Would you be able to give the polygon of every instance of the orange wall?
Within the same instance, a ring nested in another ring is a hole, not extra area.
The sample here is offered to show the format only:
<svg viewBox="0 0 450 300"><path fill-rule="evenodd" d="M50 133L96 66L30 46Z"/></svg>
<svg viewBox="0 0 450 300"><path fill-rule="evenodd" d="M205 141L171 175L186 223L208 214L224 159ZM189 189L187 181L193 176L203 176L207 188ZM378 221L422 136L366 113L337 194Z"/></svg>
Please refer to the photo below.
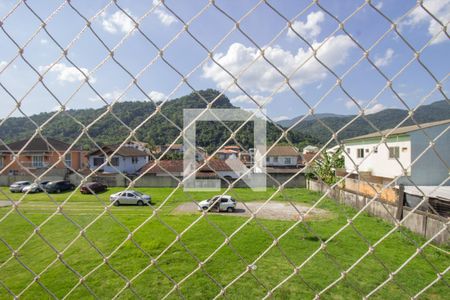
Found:
<svg viewBox="0 0 450 300"><path fill-rule="evenodd" d="M71 166L74 170L78 170L86 165L85 158L83 153L79 151L72 151L72 161ZM48 165L48 167L52 167L59 159L59 155L63 153L53 152L48 152L43 154L44 158L44 164ZM25 166L23 167L28 167L31 171L36 170L31 167L32 159L33 154L29 153L25 153L20 156L19 161ZM1 175L7 175L10 170L16 170L20 173L26 172L22 168L17 162L13 162L11 165L4 169ZM3 154L3 168L7 166L13 160L13 156L9 154ZM52 169L66 169L65 163L61 162L55 165ZM38 155L43 153L35 153Z"/></svg>

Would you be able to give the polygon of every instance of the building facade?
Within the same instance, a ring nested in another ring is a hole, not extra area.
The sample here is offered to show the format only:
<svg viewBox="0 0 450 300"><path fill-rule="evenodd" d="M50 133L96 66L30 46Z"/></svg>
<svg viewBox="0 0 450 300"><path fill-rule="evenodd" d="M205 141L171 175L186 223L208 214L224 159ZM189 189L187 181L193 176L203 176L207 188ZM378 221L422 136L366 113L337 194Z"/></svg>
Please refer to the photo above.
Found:
<svg viewBox="0 0 450 300"><path fill-rule="evenodd" d="M439 185L444 182L449 175L450 157L450 132L448 129L450 122L450 118L449 120L420 124L420 128L416 125L384 130L380 133L375 133L349 139L345 141L345 168L347 173L351 173L366 172L373 176L388 178L395 178L401 176L396 182L411 185L411 181L418 185ZM435 139L434 148L427 149L431 143L429 142ZM382 136L389 134L384 143L380 143ZM443 185L450 185L448 181ZM357 171L355 165L359 165Z"/></svg>
<svg viewBox="0 0 450 300"><path fill-rule="evenodd" d="M0 165L1 175L26 175L30 172L38 174L51 169L51 173L58 173L58 175L64 175L67 171L82 169L86 163L81 149L55 139L49 138L36 137L31 140L27 139L18 141L0 147ZM61 156L65 156L63 160L59 161ZM68 154L63 154L69 149ZM15 161L14 155L18 155Z"/></svg>

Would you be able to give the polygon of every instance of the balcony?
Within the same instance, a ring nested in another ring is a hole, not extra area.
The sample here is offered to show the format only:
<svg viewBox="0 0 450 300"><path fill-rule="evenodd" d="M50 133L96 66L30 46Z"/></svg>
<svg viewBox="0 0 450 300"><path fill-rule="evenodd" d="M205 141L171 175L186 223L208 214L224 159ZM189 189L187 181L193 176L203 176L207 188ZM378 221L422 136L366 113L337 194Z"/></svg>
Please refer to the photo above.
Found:
<svg viewBox="0 0 450 300"><path fill-rule="evenodd" d="M48 168L50 164L47 162L34 162L27 161L23 162L20 162L20 163L24 168L31 169L43 169Z"/></svg>

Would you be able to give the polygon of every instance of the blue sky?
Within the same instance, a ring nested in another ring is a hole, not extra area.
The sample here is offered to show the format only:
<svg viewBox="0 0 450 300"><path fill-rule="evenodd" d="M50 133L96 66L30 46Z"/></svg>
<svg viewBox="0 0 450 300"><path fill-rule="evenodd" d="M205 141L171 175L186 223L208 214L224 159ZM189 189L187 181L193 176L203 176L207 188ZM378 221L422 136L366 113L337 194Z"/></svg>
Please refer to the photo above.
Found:
<svg viewBox="0 0 450 300"><path fill-rule="evenodd" d="M311 57L312 49L292 31L286 28L286 21L266 4L259 1L215 1L217 6L236 21L250 12L239 25L248 37L234 29L235 25L226 15L207 1L164 1L172 12L157 1L128 1L120 0L116 3L136 20L142 18L139 27L152 42L162 49L169 43L163 57L184 76L190 74L187 80L196 89L214 88L225 92L235 105L245 108L255 108L251 100L234 84L230 76L209 58L206 49L214 50L214 59L238 78L239 85L259 103L264 103L269 116L277 120L294 117L308 112L307 107L285 83L285 79L268 63L260 57L258 47L263 48L265 57L282 72L289 76L291 85L302 98L312 106L323 99L315 111L342 114L357 113L357 108L348 96L338 88L328 92L336 81L335 77ZM134 24L115 4L108 1L71 1L74 8L88 19L98 14L92 22L92 29L111 50L124 38L114 53L114 57L134 76L139 75L138 82L145 92L146 96L134 85L127 89L133 79L110 58L106 49L91 31L85 30L73 41L84 27L85 21L64 1L47 1L27 0L28 4L40 18L45 19L52 15L45 28L64 49L70 44L68 58L85 73L93 71L90 82L108 103L117 100L147 100L146 95L158 101L175 98L192 92L191 88L181 81L181 77L158 56L158 52L142 34L133 30ZM328 13L343 21L366 1L350 1L320 0L320 4L325 10L309 1L269 0L271 5L292 22L293 29L317 50L318 57L339 76L347 73L342 83L347 92L370 113L391 107L406 108L391 91L387 90L370 102L386 84L386 80L364 59L347 74L348 69L362 57L363 52L339 27L337 22ZM7 16L17 1L0 1L0 15L4 29L20 47L24 47L24 57L43 77L44 83L61 102L68 101L67 108L98 108L105 104L87 84L82 84L84 77L66 58L59 59L61 51L43 29L36 34L41 22L22 2L11 15ZM373 0L372 4L394 21L410 11L399 23L398 28L406 40L417 50L430 43L421 54L421 60L439 81L448 76L449 56L449 41L442 31L442 27L421 8L413 9L417 1ZM373 46L392 25L367 4L345 22L345 28L365 49L372 47L368 55L389 78L396 75L415 55L395 32L388 33L377 45ZM26 115L58 109L59 104L39 83L30 91L39 77L18 54L18 47L0 30L0 82L17 99L23 99L21 108ZM414 60L393 82L393 87L410 107L418 105L437 84L418 62ZM424 6L445 24L450 21L450 0L424 0ZM0 118L20 115L11 96L0 86ZM186 21L199 14L189 25L189 31L201 42L202 46L183 30L183 24L174 14ZM433 92L424 104L445 98L441 93ZM447 79L442 83L444 94L448 91L449 83Z"/></svg>

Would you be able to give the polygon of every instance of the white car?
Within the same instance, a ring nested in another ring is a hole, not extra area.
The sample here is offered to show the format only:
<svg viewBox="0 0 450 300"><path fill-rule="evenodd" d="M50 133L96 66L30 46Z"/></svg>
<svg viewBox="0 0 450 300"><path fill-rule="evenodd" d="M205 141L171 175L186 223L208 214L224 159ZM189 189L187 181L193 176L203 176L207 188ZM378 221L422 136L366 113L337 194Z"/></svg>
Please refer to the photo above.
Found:
<svg viewBox="0 0 450 300"><path fill-rule="evenodd" d="M42 192L45 188L46 184L50 182L48 181L44 181L40 183L34 183L30 185L24 187L22 190L23 193L29 192L30 193L35 193Z"/></svg>
<svg viewBox="0 0 450 300"><path fill-rule="evenodd" d="M215 205L210 209L212 210L225 211L230 212L234 212L236 207L236 202L231 196L225 195L216 195L210 199L199 202L199 210L207 210L211 205Z"/></svg>
<svg viewBox="0 0 450 300"><path fill-rule="evenodd" d="M27 186L31 185L31 182L27 181L20 181L16 182L12 183L9 188L12 193L19 192L19 193L22 192L23 188Z"/></svg>
<svg viewBox="0 0 450 300"><path fill-rule="evenodd" d="M114 194L110 196L110 201L116 206L118 206L122 204L132 204L140 206L146 205L150 205L151 203L151 197L148 195L143 194L137 191L130 190L128 191L122 191Z"/></svg>

